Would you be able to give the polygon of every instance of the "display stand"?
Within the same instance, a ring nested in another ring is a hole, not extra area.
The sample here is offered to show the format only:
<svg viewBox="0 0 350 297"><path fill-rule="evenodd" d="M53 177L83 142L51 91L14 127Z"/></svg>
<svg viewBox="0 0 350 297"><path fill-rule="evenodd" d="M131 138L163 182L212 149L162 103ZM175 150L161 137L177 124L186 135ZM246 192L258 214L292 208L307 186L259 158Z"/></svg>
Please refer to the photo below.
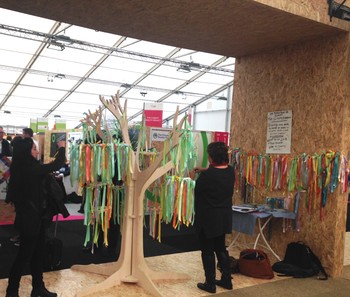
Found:
<svg viewBox="0 0 350 297"><path fill-rule="evenodd" d="M122 239L121 252L117 262L97 265L74 265L71 269L109 276L103 282L78 292L76 296L80 297L90 295L95 296L99 292L120 284L123 282L136 284L155 296L163 296L153 282L163 280L182 280L191 279L187 274L159 271L153 271L148 267L143 254L143 200L146 189L156 180L173 168L173 162L170 161L161 167L164 154L167 155L171 149L178 145L184 118L177 126L176 124L178 111L174 119L174 127L171 134L171 145L167 145L166 147L149 167L141 172L138 163L140 151L139 144L137 151L132 153L132 176L130 181L128 181L126 192L126 201L122 234ZM124 143L130 144L126 119L126 102L123 111L119 103L119 94L106 101L103 97L99 98L106 108L109 109L119 122L123 135ZM92 120L96 122L96 118L90 114L88 121Z"/></svg>

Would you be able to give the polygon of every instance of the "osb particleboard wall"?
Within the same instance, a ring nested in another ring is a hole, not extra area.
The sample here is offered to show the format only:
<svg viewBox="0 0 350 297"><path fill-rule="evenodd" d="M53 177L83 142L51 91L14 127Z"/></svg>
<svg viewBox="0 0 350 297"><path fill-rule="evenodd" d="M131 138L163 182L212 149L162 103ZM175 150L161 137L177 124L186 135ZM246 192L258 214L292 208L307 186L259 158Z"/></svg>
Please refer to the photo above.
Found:
<svg viewBox="0 0 350 297"><path fill-rule="evenodd" d="M350 148L350 136L349 109L350 99L347 85L349 80L348 69L348 62L349 42L347 33L343 35L292 46L270 52L242 58L236 60L234 91L231 128L231 146L240 147L245 151L255 150L264 154L266 147L267 113L271 111L293 110L291 156L298 155L302 153L313 154L329 149L343 151L346 155ZM320 220L318 202L310 214L306 212L304 204L305 198L303 193L301 205L301 228L300 232L289 231L283 235L280 221L276 222L271 233L271 244L283 255L288 242L299 240L305 241L321 259L328 272L335 276L340 275L342 269L346 214L346 202L347 196L338 192L330 195L327 201L323 221Z"/></svg>

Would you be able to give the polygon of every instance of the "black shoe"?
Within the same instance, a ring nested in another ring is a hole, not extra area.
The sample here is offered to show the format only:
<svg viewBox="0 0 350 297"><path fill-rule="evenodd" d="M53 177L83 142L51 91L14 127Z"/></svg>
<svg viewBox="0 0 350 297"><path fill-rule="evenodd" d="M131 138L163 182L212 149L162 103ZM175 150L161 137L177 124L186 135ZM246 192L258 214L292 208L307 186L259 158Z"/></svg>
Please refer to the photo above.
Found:
<svg viewBox="0 0 350 297"><path fill-rule="evenodd" d="M19 297L19 295L18 294L14 294L6 293L5 297Z"/></svg>
<svg viewBox="0 0 350 297"><path fill-rule="evenodd" d="M205 282L206 283L197 283L197 287L200 289L210 293L216 293L216 288L215 284L209 284Z"/></svg>
<svg viewBox="0 0 350 297"><path fill-rule="evenodd" d="M31 293L31 297L57 297L57 294L53 292L48 291L45 287L43 287L39 289L33 289Z"/></svg>
<svg viewBox="0 0 350 297"><path fill-rule="evenodd" d="M215 284L218 286L222 287L226 289L231 290L233 289L231 278L231 276L228 280L228 278L222 278L219 280L215 280Z"/></svg>

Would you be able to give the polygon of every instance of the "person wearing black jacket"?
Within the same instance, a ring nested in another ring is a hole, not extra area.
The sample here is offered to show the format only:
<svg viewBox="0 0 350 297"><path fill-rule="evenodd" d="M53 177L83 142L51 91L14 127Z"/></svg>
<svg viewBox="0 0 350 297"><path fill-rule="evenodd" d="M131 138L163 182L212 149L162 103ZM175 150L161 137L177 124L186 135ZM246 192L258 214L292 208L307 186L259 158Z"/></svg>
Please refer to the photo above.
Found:
<svg viewBox="0 0 350 297"><path fill-rule="evenodd" d="M56 157L54 161L48 164L41 164L37 159L38 152L36 146L31 138L25 138L17 141L14 146L12 162L10 168L10 177L9 187L13 192L12 199L15 206L16 216L15 224L20 236L21 241L18 253L10 271L7 290L6 291L6 297L18 297L18 292L22 273L28 262L29 264L32 277L32 287L31 297L55 297L58 295L47 290L44 284L43 277L43 265L45 245L46 217L48 203L43 192L44 185L43 181L48 174L61 168L65 162L65 141L58 142L59 148Z"/></svg>
<svg viewBox="0 0 350 297"><path fill-rule="evenodd" d="M0 126L0 158L2 158L4 156L12 156L12 152L11 149L10 144L4 137L5 132L2 126Z"/></svg>
<svg viewBox="0 0 350 297"><path fill-rule="evenodd" d="M225 234L231 234L232 230L232 201L235 177L233 167L229 165L228 149L223 142L213 142L208 145L207 149L210 165L208 169L194 169L201 172L196 182L195 191L195 220L194 225L199 238L202 262L205 274L205 282L196 284L199 289L212 293L216 293L216 285L232 290L231 271L229 261L229 256L225 244ZM222 275L220 280L215 280L216 271L215 258L215 254L221 268ZM189 176L193 177L195 173L191 172Z"/></svg>

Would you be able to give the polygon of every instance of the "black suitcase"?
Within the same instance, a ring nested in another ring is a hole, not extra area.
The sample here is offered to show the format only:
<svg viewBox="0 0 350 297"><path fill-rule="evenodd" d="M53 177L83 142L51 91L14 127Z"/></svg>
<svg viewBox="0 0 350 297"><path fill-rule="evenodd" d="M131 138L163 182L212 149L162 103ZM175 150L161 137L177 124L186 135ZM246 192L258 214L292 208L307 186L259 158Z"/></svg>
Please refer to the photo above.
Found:
<svg viewBox="0 0 350 297"><path fill-rule="evenodd" d="M56 238L50 238L46 241L45 248L44 268L48 269L53 270L57 269L60 266L62 258L62 251L63 245L62 240L59 239L55 237Z"/></svg>
<svg viewBox="0 0 350 297"><path fill-rule="evenodd" d="M44 267L45 269L54 270L58 268L60 266L62 258L62 254L63 244L62 240L57 238L56 235L57 231L58 215L56 218L54 236L55 237L51 238L49 237L46 241L45 246Z"/></svg>

